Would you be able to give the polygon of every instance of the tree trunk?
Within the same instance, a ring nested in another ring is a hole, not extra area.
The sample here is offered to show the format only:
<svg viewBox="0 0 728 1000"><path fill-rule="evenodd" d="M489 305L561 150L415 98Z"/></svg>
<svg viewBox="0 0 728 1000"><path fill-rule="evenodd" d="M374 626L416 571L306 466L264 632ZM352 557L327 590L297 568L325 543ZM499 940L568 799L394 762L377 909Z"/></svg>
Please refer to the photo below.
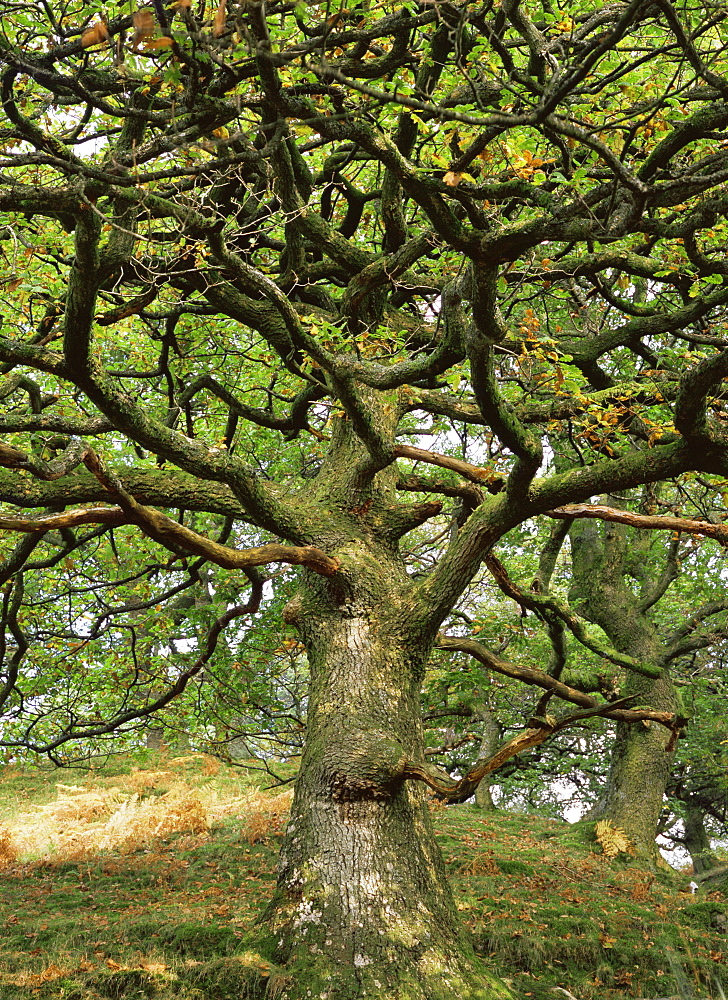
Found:
<svg viewBox="0 0 728 1000"><path fill-rule="evenodd" d="M439 848L435 840L423 787L400 777L406 759L424 760L418 693L430 647L428 639L411 632L401 598L404 571L392 554L380 550L372 560L372 552L361 551L361 563L377 569L362 572L360 586L342 602L320 578L309 576L287 610L287 621L295 623L309 652L311 685L306 744L280 862L277 891L268 913L276 960L286 966L288 977L276 986L280 998L306 997L444 1000L507 997L508 990L482 968L468 946L458 919Z"/></svg>
<svg viewBox="0 0 728 1000"><path fill-rule="evenodd" d="M642 662L660 665L664 650L657 631L647 614L644 604L628 585L625 578L631 553L629 532L623 526L587 524L581 521L571 527L573 578L571 600L578 611L603 629L618 650ZM632 843L637 857L661 864L655 838L674 755L668 748L670 734L654 723L644 722L637 724L618 723L606 784L602 795L589 814L589 818L608 820L624 831ZM658 680L630 672L620 692L621 696L638 695L636 705L674 712L678 702L666 667Z"/></svg>
<svg viewBox="0 0 728 1000"><path fill-rule="evenodd" d="M163 727L155 726L151 726L146 730L145 739L145 744L147 749L154 751L161 751L165 745L164 740L165 731Z"/></svg>
<svg viewBox="0 0 728 1000"><path fill-rule="evenodd" d="M699 874L718 866L719 862L711 847L710 839L705 828L704 820L705 816L704 810L698 805L687 803L684 819L684 845L691 857L694 873Z"/></svg>
<svg viewBox="0 0 728 1000"><path fill-rule="evenodd" d="M588 816L594 819L607 819L624 831L632 843L637 857L659 862L659 854L655 839L658 822L663 806L665 789L669 779L674 754L666 749L670 735L664 728L653 723L624 724L619 722L613 747L607 780L602 796ZM632 675L621 694L640 694L639 705L667 711L674 711L676 706L672 684L668 677L653 682Z"/></svg>
<svg viewBox="0 0 728 1000"><path fill-rule="evenodd" d="M493 755L498 748L500 740L500 734L498 726L492 713L487 706L481 705L480 716L483 722L483 734L478 755L479 760ZM492 795L492 783L489 775L479 783L476 789L474 799L476 808L493 812L496 808Z"/></svg>
<svg viewBox="0 0 728 1000"><path fill-rule="evenodd" d="M341 570L331 579L304 570L298 591L285 610L285 620L296 627L308 654L310 678L305 746L280 860L277 888L264 920L271 933L272 957L286 971L274 983L276 1000L461 1000L507 1000L510 991L475 958L458 918L440 851L435 840L423 785L403 778L407 762L425 762L419 695L425 667L443 615L428 594L414 587L399 549L399 538L439 510L439 503L404 507L396 497L396 471L386 463L381 469L355 433L352 420L335 418L328 453L316 478L317 501L328 513L327 519L314 521L307 540L338 559ZM394 398L370 392L367 396L372 426L393 436L398 416ZM457 563L447 584L454 594L442 606L447 608L470 577Z"/></svg>

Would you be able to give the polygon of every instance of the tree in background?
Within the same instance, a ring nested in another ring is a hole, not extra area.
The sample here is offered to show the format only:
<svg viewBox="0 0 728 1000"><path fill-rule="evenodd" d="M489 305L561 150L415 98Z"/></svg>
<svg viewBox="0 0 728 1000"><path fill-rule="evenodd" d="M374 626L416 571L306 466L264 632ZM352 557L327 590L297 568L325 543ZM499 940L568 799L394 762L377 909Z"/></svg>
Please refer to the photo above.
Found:
<svg viewBox="0 0 728 1000"><path fill-rule="evenodd" d="M720 710L726 696L723 657L724 649L710 651L707 657L699 656L691 664L688 696L695 719L679 742L674 767L666 788L667 803L660 824L663 837L689 853L695 875L707 875L713 868L726 866L726 857L715 849L713 841L724 844L728 828L728 731L724 711Z"/></svg>
<svg viewBox="0 0 728 1000"><path fill-rule="evenodd" d="M63 759L69 744L131 729L195 688L226 629L228 649L269 592L263 565L303 567L282 616L306 649L310 678L305 745L275 893L266 918L276 959L288 968L279 996L488 997L503 993L464 942L428 816L425 785L454 801L468 795L499 761L593 715L660 725L671 742L682 722L678 714L640 703L641 693L613 701L580 692L543 670L544 701L520 736L456 781L425 759L419 704L421 684L433 645L468 641L437 636L498 540L532 518L581 514L591 498L682 478L692 470L720 484L728 472L723 379L728 375L725 235L728 115L723 8L676 8L667 0L527 10L518 3L312 4L177 0L102 19L81 0L53 6L2 5L0 203L6 275L2 296L0 493L8 539L2 569L4 743ZM657 683L662 670L653 660L600 640L599 655ZM659 526L726 538L723 524L675 516ZM207 603L178 604L212 564L221 568ZM661 515L629 513L638 528ZM556 697L572 707L541 712ZM550 440L569 443L555 461Z"/></svg>
<svg viewBox="0 0 728 1000"><path fill-rule="evenodd" d="M723 668L720 661L727 630L722 551L713 542L675 533L670 539L620 523L576 519L555 526L537 552L513 531L498 549L508 568L491 555L486 560L501 588L520 610L520 617L512 610L496 614L492 597L484 601L478 626L510 635L508 658L532 664L530 671L500 658L481 640L465 639L462 646L498 674L530 684L543 684L539 664L550 661L549 674L585 694L600 693L612 700L637 695L640 704L695 717L673 770L675 745L661 729L646 722L638 726L620 724L607 754L601 737L599 750L585 750L590 736L585 730L573 748L563 744L559 758L550 756L533 778L538 788L540 809L555 792L558 812L567 804L588 806L591 819L606 819L626 833L637 856L657 861L656 834L666 829L663 801L667 791L677 810L669 814L682 820L683 836L675 830L675 843L683 841L700 871L699 852L709 855L709 838L702 822L706 816L723 828L725 801L722 713L720 707ZM466 717L472 724L478 717L478 693L461 669L446 671L447 691L432 690L440 718ZM594 655L605 638L618 650L660 669L655 679L628 670L626 678L615 662ZM515 719L507 704L519 698L521 719L534 710L533 698L510 685L506 697L490 697L490 709L512 729ZM632 498L634 510L654 509L658 499L651 489L646 499ZM628 517L626 498L612 499L611 516ZM715 516L715 496L708 510L703 496L702 516ZM576 783L576 802L569 799L566 786ZM677 498L660 500L663 507L674 510ZM552 586L556 558L561 560ZM458 747L467 745L456 731ZM591 779L575 778L591 770ZM601 628L590 633L589 622ZM587 513L598 513L596 504Z"/></svg>

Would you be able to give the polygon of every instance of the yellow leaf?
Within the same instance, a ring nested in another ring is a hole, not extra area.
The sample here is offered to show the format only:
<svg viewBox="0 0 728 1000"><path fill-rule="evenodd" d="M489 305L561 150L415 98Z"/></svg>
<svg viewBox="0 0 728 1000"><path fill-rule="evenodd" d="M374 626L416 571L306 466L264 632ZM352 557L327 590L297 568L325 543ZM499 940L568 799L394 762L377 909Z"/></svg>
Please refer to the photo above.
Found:
<svg viewBox="0 0 728 1000"><path fill-rule="evenodd" d="M601 846L605 855L610 858L616 857L621 852L630 853L632 845L624 830L615 826L608 820L597 821L595 828L595 836L597 841Z"/></svg>
<svg viewBox="0 0 728 1000"><path fill-rule="evenodd" d="M154 973L161 973L167 970L169 966L163 963L147 962L140 962L142 968L149 972Z"/></svg>
<svg viewBox="0 0 728 1000"><path fill-rule="evenodd" d="M446 185L454 187L458 185L463 178L463 174L460 172L447 171L444 175L443 180Z"/></svg>

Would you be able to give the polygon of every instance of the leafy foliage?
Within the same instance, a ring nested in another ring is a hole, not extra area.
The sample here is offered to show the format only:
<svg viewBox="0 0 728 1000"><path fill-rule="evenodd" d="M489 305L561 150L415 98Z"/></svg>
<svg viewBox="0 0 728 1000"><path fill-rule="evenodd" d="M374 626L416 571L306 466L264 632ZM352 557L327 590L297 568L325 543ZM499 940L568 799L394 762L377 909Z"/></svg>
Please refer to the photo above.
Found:
<svg viewBox="0 0 728 1000"><path fill-rule="evenodd" d="M3 241L9 272L3 299L5 432L3 495L7 501L54 510L69 503L121 502L114 512L89 507L6 550L7 743L58 755L72 736L97 745L111 732L138 733L151 710L165 706L177 728L203 694L193 690L176 718L164 692L202 674L244 578L209 570L210 534L235 551L273 539L324 544L321 465L335 423L345 417L363 443L373 470L399 460L399 490L455 498L455 511L424 506L408 552L415 579L440 561L449 530L480 508L467 544L476 556L446 603L472 579L486 536L502 534L556 504L647 481L689 476L696 467L715 494L723 481L722 410L724 291L722 15L672 7L550 10L533 20L522 10L379 6L364 9L159 5L106 19L76 3L36 18L12 4L3 20ZM539 469L549 473L515 517L497 499L519 495ZM136 501L180 512L156 527ZM398 445L377 414L381 406L397 410ZM77 441L92 435L113 473ZM230 684L229 661L217 647L217 677ZM262 594L258 573L255 595L240 613L253 614ZM44 482L31 493L19 487L29 473ZM696 480L682 478L677 490L694 495ZM422 463L440 468L438 477L421 476ZM309 552L264 557L313 560ZM44 608L43 627L25 608Z"/></svg>
<svg viewBox="0 0 728 1000"><path fill-rule="evenodd" d="M0 291L0 530L0 739L10 760L29 751L60 763L145 741L153 725L220 751L236 739L265 760L304 751L295 807L308 834L314 801L356 802L371 819L380 800L393 808L423 782L451 801L464 800L496 766L558 737L563 757L602 744L603 722L650 724L670 757L689 713L675 696L667 670L700 701L715 672L707 651L722 648L728 604L717 595L728 467L725 387L728 371L726 14L720 5L582 1L572 6L363 1L350 5L189 0L100 13L84 0L27 6L7 0L0 23L0 241L7 275ZM422 740L417 695L435 647L426 695L428 719L477 718L482 754L457 776L428 759L460 749L458 732ZM672 794L688 810L703 779L696 745ZM597 560L609 601L579 591ZM495 584L503 595L495 609L483 607L482 590ZM493 753L489 717L511 738ZM559 568L559 550L570 533L572 571ZM304 898L344 899L334 882ZM449 972L462 984L473 972L466 958ZM505 598L518 604L522 622L507 621ZM611 526L587 537L593 517ZM722 756L709 758L710 786ZM456 953L455 930L441 955ZM540 689L533 705L521 683Z"/></svg>

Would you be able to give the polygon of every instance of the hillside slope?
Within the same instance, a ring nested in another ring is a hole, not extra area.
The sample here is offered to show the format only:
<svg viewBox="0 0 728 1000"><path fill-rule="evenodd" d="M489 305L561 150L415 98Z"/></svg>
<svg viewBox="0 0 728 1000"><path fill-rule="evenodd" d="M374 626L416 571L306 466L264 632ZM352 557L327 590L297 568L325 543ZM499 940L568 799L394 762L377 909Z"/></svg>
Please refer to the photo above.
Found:
<svg viewBox="0 0 728 1000"><path fill-rule="evenodd" d="M260 775L223 766L207 757L191 755L75 772L5 768L0 781L0 1000L93 1000L118 997L163 1000L254 1000L275 984L276 968L254 946L254 919L269 896L291 791L259 791ZM511 985L516 996L553 1000L565 989L580 1000L626 997L708 997L723 1000L728 989L728 898L718 891L690 894L688 875L646 872L632 866L626 853L607 859L588 825L571 826L524 815L478 812L468 806L433 807L434 818L462 916L475 947Z"/></svg>

